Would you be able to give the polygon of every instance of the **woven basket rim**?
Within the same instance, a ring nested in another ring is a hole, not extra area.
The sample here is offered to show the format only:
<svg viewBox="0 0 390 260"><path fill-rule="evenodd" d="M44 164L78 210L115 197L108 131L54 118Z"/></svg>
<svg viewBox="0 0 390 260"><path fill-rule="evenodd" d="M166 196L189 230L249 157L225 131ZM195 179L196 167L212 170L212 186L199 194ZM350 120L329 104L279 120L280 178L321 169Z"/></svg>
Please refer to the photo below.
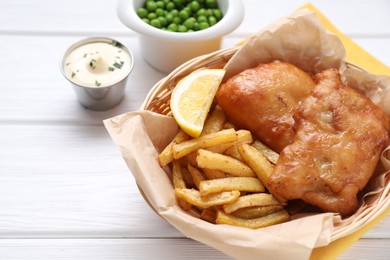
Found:
<svg viewBox="0 0 390 260"><path fill-rule="evenodd" d="M205 68L222 68L241 47L241 45L223 49L211 53L194 58L181 65L159 81L151 88L139 110L146 110L156 112L165 115L170 115L170 110L169 106L170 94L178 80L195 70ZM382 208L378 211L371 214L371 212L364 214L357 220L348 221L348 217L343 225L337 226L333 229L331 236L331 241L334 241L340 238L348 235L356 231L369 223L369 220L374 218L383 213L390 204L390 196L386 194L380 203L374 205L382 204ZM137 186L143 197L152 209L158 214L158 212L152 206L143 192L140 186ZM346 67L353 68L363 71L366 71L358 66L349 62L346 62ZM384 192L388 194L390 189L390 182L385 183ZM359 227L354 229L348 228L352 224L356 224L356 222L362 223Z"/></svg>
<svg viewBox="0 0 390 260"><path fill-rule="evenodd" d="M169 88L174 86L177 81L191 72L197 69L206 68L222 68L228 61L242 46L237 46L229 48L223 49L207 54L194 58L184 63L178 67L170 73L155 84L151 89L145 98L139 110L150 110L154 111L152 102L161 97L167 90L171 90ZM170 100L165 100L168 102Z"/></svg>

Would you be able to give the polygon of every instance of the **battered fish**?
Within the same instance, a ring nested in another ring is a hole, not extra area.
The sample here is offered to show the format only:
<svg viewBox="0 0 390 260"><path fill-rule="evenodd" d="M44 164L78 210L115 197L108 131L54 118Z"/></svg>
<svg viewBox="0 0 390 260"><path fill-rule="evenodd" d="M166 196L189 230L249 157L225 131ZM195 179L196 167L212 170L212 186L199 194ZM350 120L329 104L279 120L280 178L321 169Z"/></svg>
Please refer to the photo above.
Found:
<svg viewBox="0 0 390 260"><path fill-rule="evenodd" d="M261 64L255 68L246 70L231 78L225 83L221 85L216 95L217 101L219 105L225 112L230 121L239 127L250 130L254 135L276 151L280 152L283 148L291 143L295 134L293 128L294 122L293 115L301 100L307 96L314 87L315 83L309 75L295 66L291 64L279 61L275 61L267 64Z"/></svg>
<svg viewBox="0 0 390 260"><path fill-rule="evenodd" d="M315 81L319 82L312 92L301 104L294 114L296 134L292 144L287 146L282 152L267 185L271 192L287 200L300 199L325 211L338 213L343 216L347 216L355 212L358 206L357 193L365 186L375 170L381 153L389 142L389 117L366 97L358 93L351 88L342 85L339 73L334 69L330 69L316 75Z"/></svg>

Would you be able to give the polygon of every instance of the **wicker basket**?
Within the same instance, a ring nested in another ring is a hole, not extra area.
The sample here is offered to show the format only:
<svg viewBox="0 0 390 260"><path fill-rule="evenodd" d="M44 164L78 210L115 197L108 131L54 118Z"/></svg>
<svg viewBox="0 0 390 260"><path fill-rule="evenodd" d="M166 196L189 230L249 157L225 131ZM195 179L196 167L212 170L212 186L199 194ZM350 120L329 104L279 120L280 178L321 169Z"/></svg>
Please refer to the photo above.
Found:
<svg viewBox="0 0 390 260"><path fill-rule="evenodd" d="M172 91L178 81L195 70L203 68L222 68L241 47L240 46L224 49L205 55L192 59L178 67L167 76L154 85L145 99L140 109L152 111L164 115L171 115L170 104L169 104ZM333 241L350 234L358 230L376 218L386 210L390 201L390 183L389 178L387 178L384 189L380 193L381 197L376 204L361 208L352 216L346 219L336 221L331 237L331 241ZM151 206L146 196L139 187L141 193L147 203ZM347 63L347 67L353 67L357 69L362 69L352 64Z"/></svg>

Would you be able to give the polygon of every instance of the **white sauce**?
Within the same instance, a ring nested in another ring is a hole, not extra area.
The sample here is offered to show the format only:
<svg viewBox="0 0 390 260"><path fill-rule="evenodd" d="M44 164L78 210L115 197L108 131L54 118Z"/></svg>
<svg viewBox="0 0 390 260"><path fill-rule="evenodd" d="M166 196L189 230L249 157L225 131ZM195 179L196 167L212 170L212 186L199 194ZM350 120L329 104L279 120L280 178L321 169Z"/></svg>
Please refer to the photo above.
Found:
<svg viewBox="0 0 390 260"><path fill-rule="evenodd" d="M104 42L97 42L95 43L88 43L77 48L70 53L66 59L64 69L66 74L70 80L79 85L95 87L101 87L114 84L126 77L131 67L131 60L129 54L114 42L113 44Z"/></svg>

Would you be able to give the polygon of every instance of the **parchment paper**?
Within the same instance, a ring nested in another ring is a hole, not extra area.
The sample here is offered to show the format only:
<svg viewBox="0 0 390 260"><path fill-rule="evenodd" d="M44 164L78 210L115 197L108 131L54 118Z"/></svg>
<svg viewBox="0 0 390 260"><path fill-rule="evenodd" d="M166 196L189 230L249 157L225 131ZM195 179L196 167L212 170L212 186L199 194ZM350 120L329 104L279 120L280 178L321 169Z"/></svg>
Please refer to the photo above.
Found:
<svg viewBox="0 0 390 260"><path fill-rule="evenodd" d="M215 225L196 218L186 213L177 205L172 185L167 175L170 169L160 167L157 160L158 153L171 141L179 129L173 118L146 111L134 111L105 120L104 123L115 144L119 147L124 158L146 200L157 213L188 237L213 247L236 259L308 259L313 248L328 245L331 241L352 233L384 211L390 205L389 182L384 171L390 169L390 156L386 151L382 157L383 169L371 183L369 192L357 213L347 219L342 219L337 215L327 213L304 216L282 224L256 230L224 225ZM251 37L226 65L227 78L247 68L254 67L260 62L268 62L278 59L292 63L309 72L318 72L331 67L338 68L342 74L344 81L368 96L390 115L390 77L371 75L354 68L348 68L344 62L345 52L341 42L337 37L327 32L322 26L314 13L305 10L296 12L273 23Z"/></svg>

